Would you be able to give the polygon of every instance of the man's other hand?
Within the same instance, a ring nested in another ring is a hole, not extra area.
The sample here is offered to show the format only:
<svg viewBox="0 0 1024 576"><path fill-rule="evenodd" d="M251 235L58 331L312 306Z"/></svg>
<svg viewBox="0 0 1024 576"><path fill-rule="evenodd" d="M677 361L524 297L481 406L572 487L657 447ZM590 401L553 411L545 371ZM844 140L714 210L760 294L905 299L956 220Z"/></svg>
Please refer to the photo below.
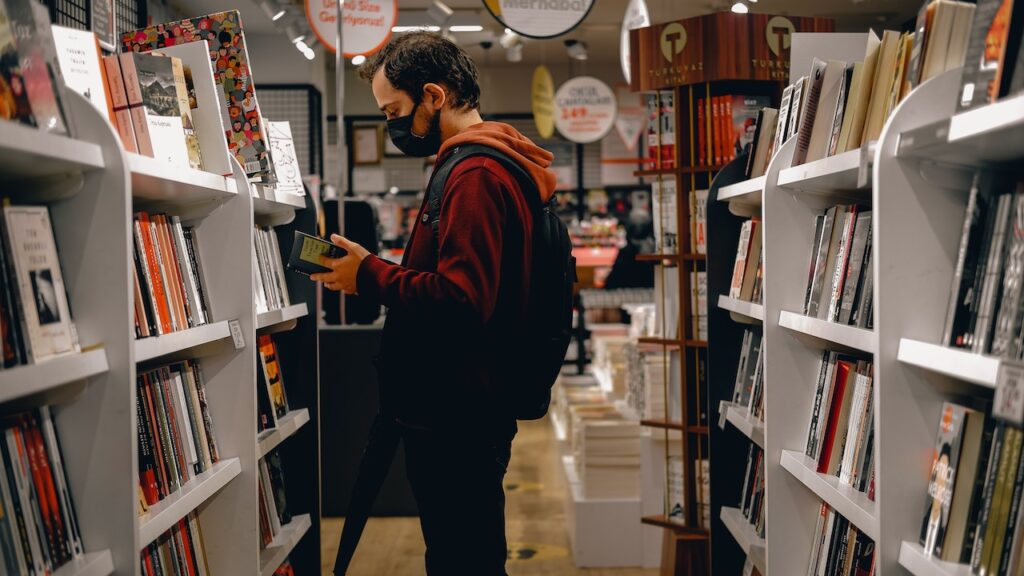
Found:
<svg viewBox="0 0 1024 576"><path fill-rule="evenodd" d="M331 269L330 272L317 273L310 276L312 280L324 283L327 288L334 291L341 291L348 295L356 294L357 286L357 273L362 262L370 253L363 247L337 234L331 234L331 241L346 251L346 255L340 258L333 259L321 255L321 264Z"/></svg>

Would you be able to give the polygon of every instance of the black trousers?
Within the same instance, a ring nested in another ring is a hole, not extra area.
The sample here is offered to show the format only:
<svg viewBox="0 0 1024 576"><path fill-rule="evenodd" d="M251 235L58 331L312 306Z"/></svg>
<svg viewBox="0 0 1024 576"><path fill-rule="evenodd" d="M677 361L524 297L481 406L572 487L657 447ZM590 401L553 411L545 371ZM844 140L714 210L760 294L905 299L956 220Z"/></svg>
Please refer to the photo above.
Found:
<svg viewBox="0 0 1024 576"><path fill-rule="evenodd" d="M426 569L428 576L506 576L505 565L507 554L505 527L503 479L510 459L511 439L494 442L481 440L467 431L460 434L420 430L404 427L402 434L406 456L407 474L418 506L422 531L426 545Z"/></svg>

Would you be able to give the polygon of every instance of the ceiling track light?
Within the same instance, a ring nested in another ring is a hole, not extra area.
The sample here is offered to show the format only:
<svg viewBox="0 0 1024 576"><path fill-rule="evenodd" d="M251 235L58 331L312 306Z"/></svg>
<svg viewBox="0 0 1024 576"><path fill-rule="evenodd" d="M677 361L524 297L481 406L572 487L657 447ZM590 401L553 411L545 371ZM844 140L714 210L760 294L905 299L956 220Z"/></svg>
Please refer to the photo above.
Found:
<svg viewBox="0 0 1024 576"><path fill-rule="evenodd" d="M351 60L352 65L359 66L366 62L366 55L359 54L359 55L354 56Z"/></svg>
<svg viewBox="0 0 1024 576"><path fill-rule="evenodd" d="M422 31L431 32L441 32L441 26L427 25L421 25L417 26L392 26L392 33L397 33L418 32Z"/></svg>
<svg viewBox="0 0 1024 576"><path fill-rule="evenodd" d="M509 62L513 63L517 63L522 61L523 57L523 45L519 43L515 45L510 47L506 47L506 58Z"/></svg>
<svg viewBox="0 0 1024 576"><path fill-rule="evenodd" d="M444 25L452 16L455 11L440 0L433 0L426 10L428 17L440 25Z"/></svg>
<svg viewBox="0 0 1024 576"><path fill-rule="evenodd" d="M586 43L584 42L573 39L569 39L564 41L567 51L569 57L575 60L584 61L588 59L588 52Z"/></svg>
<svg viewBox="0 0 1024 576"><path fill-rule="evenodd" d="M517 34L509 29L506 28L505 34L502 35L499 40L499 44L506 49L510 49L522 44L522 38Z"/></svg>
<svg viewBox="0 0 1024 576"><path fill-rule="evenodd" d="M276 21L283 17L286 10L270 0L260 0L259 5L262 10L271 21Z"/></svg>
<svg viewBox="0 0 1024 576"><path fill-rule="evenodd" d="M745 14L749 12L749 8L743 1L738 1L733 4L731 8L731 12L739 14Z"/></svg>
<svg viewBox="0 0 1024 576"><path fill-rule="evenodd" d="M471 32L469 33L482 32L483 30L483 26L479 25L454 25L447 28L451 32Z"/></svg>

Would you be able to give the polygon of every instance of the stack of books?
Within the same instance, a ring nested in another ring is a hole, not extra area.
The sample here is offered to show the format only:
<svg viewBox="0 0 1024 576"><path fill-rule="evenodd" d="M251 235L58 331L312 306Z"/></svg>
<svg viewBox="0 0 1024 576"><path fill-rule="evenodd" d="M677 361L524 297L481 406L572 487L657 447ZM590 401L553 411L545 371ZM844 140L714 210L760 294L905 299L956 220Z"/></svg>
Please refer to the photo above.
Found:
<svg viewBox="0 0 1024 576"><path fill-rule="evenodd" d="M985 412L946 402L943 407L939 421L932 467L926 491L926 502L921 527L920 541L925 553L950 562L970 565L973 574L1019 575L1024 568L1024 508L1020 504L1024 486L1024 458L1022 454L1024 431L1018 426L986 416Z"/></svg>
<svg viewBox="0 0 1024 576"><path fill-rule="evenodd" d="M817 462L817 472L838 477L840 484L868 494L869 499L874 499L874 431L873 366L871 362L847 357L826 350L822 356L804 453Z"/></svg>
<svg viewBox="0 0 1024 576"><path fill-rule="evenodd" d="M1013 359L1024 359L1024 334L1021 316L1024 274L1021 260L1024 249L1024 182L1015 182L979 172L975 177L968 199L942 342L951 346Z"/></svg>
<svg viewBox="0 0 1024 576"><path fill-rule="evenodd" d="M592 337L593 353L593 367L607 375L610 382L605 384L611 388L607 392L616 397L624 397L628 387L628 360L629 348L632 344L632 340L627 336L600 335Z"/></svg>
<svg viewBox="0 0 1024 576"><path fill-rule="evenodd" d="M815 217L814 242L812 246L803 312L806 316L863 328L871 328L873 316L873 280L871 256L872 226L871 212L856 205L838 205Z"/></svg>
<svg viewBox="0 0 1024 576"><path fill-rule="evenodd" d="M2 208L0 243L0 339L2 343L2 359L0 369L35 363L80 350L76 328L72 320L49 211L45 206L8 206Z"/></svg>
<svg viewBox="0 0 1024 576"><path fill-rule="evenodd" d="M277 427L278 420L287 414L289 410L284 384L284 379L276 344L271 335L259 335L258 340L257 360L259 368L257 370L257 433Z"/></svg>
<svg viewBox="0 0 1024 576"><path fill-rule="evenodd" d="M655 420L681 421L680 382L680 357L678 351L651 351L639 353L640 363L638 389L640 402L634 407L644 419Z"/></svg>
<svg viewBox="0 0 1024 576"><path fill-rule="evenodd" d="M743 515L750 523L758 536L763 539L765 535L765 478L764 451L752 443L749 448L739 508Z"/></svg>
<svg viewBox="0 0 1024 576"><path fill-rule="evenodd" d="M596 499L618 499L635 498L639 496L640 480L640 426L637 422L615 418L588 419L580 418L574 426L574 433L579 436L577 461L584 497Z"/></svg>
<svg viewBox="0 0 1024 576"><path fill-rule="evenodd" d="M291 515L288 511L283 473L283 469L279 452L275 450L259 461L259 506L261 541L261 549L270 545L280 532L283 526L288 524L291 520Z"/></svg>
<svg viewBox="0 0 1024 576"><path fill-rule="evenodd" d="M36 411L4 418L0 424L4 440L0 444L0 570L5 574L50 574L84 552L81 535L68 486L61 450L49 407L44 407Z"/></svg>
<svg viewBox="0 0 1024 576"><path fill-rule="evenodd" d="M764 356L762 352L762 338L760 330L745 329L742 339L734 384L733 403L747 407L749 415L760 420L764 421L764 377L763 368Z"/></svg>
<svg viewBox="0 0 1024 576"><path fill-rule="evenodd" d="M179 217L162 214L149 215L145 212L137 212L134 218L135 273L134 277L136 337L140 338L166 334L210 323L208 299L204 285L196 232L193 226L183 226Z"/></svg>
<svg viewBox="0 0 1024 576"><path fill-rule="evenodd" d="M763 298L763 258L762 247L763 233L760 219L755 218L744 222L741 226L739 239L728 297L745 301L760 303Z"/></svg>
<svg viewBox="0 0 1024 576"><path fill-rule="evenodd" d="M668 90L644 94L648 117L646 140L647 140L647 157L644 162L651 168L662 169L671 169L676 167L676 105L673 91Z"/></svg>
<svg viewBox="0 0 1024 576"><path fill-rule="evenodd" d="M699 98L697 102L696 117L697 152L696 157L697 166L718 166L730 162L745 150L753 142L759 110L771 105L771 98L764 96L725 95L713 96L709 99Z"/></svg>
<svg viewBox="0 0 1024 576"><path fill-rule="evenodd" d="M254 258L256 262L254 283L255 287L255 301L257 313L280 309L289 306L290 302L281 253L275 230L270 227L256 225L254 236Z"/></svg>
<svg viewBox="0 0 1024 576"><path fill-rule="evenodd" d="M199 362L190 360L142 372L138 375L136 400L137 418L139 484L144 506L152 505L175 493L189 480L209 469L220 460L215 431L208 407L205 384Z"/></svg>
<svg viewBox="0 0 1024 576"><path fill-rule="evenodd" d="M820 508L813 539L808 574L875 574L875 543L849 521L823 502Z"/></svg>
<svg viewBox="0 0 1024 576"><path fill-rule="evenodd" d="M143 549L140 555L140 563L143 576L158 576L172 574L206 576L210 573L206 559L204 538L197 513L188 513L186 518L180 520L173 527Z"/></svg>

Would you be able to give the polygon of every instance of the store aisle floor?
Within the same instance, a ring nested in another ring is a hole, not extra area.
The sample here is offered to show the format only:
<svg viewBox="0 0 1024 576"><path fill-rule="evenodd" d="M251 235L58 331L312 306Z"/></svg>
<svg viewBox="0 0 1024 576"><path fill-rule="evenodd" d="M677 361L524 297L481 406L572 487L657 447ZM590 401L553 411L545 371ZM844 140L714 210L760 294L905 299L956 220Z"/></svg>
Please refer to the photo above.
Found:
<svg viewBox="0 0 1024 576"><path fill-rule="evenodd" d="M574 575L601 576L654 576L658 570L626 569L575 569L569 548L564 505L566 494L563 473L556 468L556 443L550 421L520 422L520 431L513 445L513 455L506 481L507 503L507 531L510 548L509 575L569 576ZM423 574L423 543L417 518L374 518L369 521L349 573L353 576L414 576ZM323 575L330 575L344 519L326 517L322 522L322 543Z"/></svg>

